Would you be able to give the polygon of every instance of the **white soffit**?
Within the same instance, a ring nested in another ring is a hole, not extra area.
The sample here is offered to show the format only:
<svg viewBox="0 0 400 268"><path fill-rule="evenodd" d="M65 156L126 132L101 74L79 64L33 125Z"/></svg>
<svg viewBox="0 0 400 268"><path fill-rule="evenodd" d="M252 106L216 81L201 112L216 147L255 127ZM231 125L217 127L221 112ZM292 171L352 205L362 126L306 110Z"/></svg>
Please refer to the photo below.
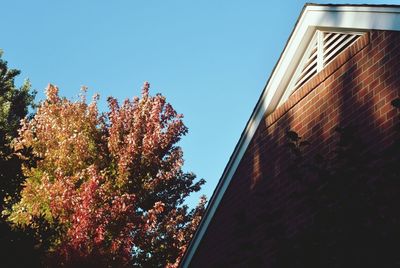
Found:
<svg viewBox="0 0 400 268"><path fill-rule="evenodd" d="M400 6L390 5L326 5L306 4L288 41L264 89L242 134L235 148L216 188L211 198L204 216L187 250L181 263L181 267L189 267L191 261L199 245L238 166L260 122L263 118L265 114L270 114L277 106L280 100L284 94L291 77L302 57L316 30L322 28L326 30L339 31L356 31L383 30L400 31Z"/></svg>

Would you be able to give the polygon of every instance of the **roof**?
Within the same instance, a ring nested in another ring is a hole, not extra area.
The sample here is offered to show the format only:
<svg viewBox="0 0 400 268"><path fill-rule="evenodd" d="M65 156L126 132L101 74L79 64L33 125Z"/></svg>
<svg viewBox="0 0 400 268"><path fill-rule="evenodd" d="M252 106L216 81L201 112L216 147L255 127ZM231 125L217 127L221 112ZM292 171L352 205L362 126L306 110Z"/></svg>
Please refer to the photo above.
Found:
<svg viewBox="0 0 400 268"><path fill-rule="evenodd" d="M318 4L308 3L304 7L300 15L280 57L277 62L248 121L215 189L203 218L187 250L181 263L181 267L188 267L210 223L239 164L263 117L274 111L285 94L288 84L313 36L317 29L333 30L338 31L351 30L356 31L383 30L400 31L400 5L354 5L346 4L342 5L326 4Z"/></svg>

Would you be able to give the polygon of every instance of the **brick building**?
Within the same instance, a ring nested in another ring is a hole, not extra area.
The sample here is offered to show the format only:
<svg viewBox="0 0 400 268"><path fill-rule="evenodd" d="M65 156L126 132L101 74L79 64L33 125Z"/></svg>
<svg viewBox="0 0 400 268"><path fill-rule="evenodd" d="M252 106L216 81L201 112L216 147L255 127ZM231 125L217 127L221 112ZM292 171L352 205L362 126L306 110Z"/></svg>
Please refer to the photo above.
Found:
<svg viewBox="0 0 400 268"><path fill-rule="evenodd" d="M381 264L399 265L397 240L400 236L394 230L400 226L396 212L400 185L387 182L377 183L382 178L396 178L399 174L394 165L388 166L393 159L399 156L392 146L396 143L398 111L392 103L400 94L400 6L384 5L324 5L306 4L228 163L211 199L205 215L181 263L182 267L362 267L393 267ZM316 171L317 164L307 166L303 163L316 163L316 155L322 156L325 170L336 180L346 178L334 192L329 184L321 181L322 175ZM358 133L350 135L358 147L352 151L338 142L343 141L342 130L350 126ZM357 167L345 167L345 171L336 167L344 164L344 159L353 161ZM309 203L310 194L301 195L311 184L314 188L313 201ZM362 178L362 184L348 183L353 177ZM295 176L309 178L313 183L306 184ZM347 152L338 160L338 148ZM325 193L338 195L325 200ZM301 150L297 157L292 149ZM391 158L385 158L390 148ZM296 134L303 138L298 140Z"/></svg>

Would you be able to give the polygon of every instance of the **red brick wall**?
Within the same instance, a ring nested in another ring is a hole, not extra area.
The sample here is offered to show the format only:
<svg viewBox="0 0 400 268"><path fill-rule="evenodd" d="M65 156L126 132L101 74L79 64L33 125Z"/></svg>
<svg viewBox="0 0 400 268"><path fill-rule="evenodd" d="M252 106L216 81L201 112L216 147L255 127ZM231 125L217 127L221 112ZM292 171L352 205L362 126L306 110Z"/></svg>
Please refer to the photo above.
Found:
<svg viewBox="0 0 400 268"><path fill-rule="evenodd" d="M247 257L254 257L255 251L262 260L263 266L273 266L278 242L274 237L274 232L283 232L289 237L295 235L310 218L313 212L310 208L292 198L292 194L298 186L296 181L289 179L284 172L288 166L289 153L285 145L287 143L286 132L290 128L312 143L307 149L307 155L313 155L318 152L325 154L335 147L334 132L337 125L356 124L369 133L371 150L385 147L390 141L397 112L389 103L399 95L400 83L400 32L373 31L364 35L342 53L319 73L299 89L280 107L262 121L240 164L192 261L191 267L244 267L261 265L258 259L252 258L253 264L249 263ZM276 221L274 225L266 226L272 221Z"/></svg>

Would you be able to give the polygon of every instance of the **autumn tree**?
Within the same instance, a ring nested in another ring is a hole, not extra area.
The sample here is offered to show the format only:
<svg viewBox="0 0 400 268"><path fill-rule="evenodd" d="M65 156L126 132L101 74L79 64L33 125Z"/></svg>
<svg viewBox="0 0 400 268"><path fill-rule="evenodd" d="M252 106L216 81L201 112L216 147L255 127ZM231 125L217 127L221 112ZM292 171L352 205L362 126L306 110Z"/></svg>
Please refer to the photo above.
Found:
<svg viewBox="0 0 400 268"><path fill-rule="evenodd" d="M18 199L18 194L21 189L20 185L24 178L21 169L22 160L14 155L10 145L12 140L17 137L20 120L27 116L29 107L33 107L33 103L35 92L30 90L30 84L27 80L19 87L15 85L15 79L20 74L20 70L8 68L8 62L2 59L2 52L0 49L0 210L4 209L4 200L14 200ZM0 217L0 257L3 265L7 266L11 264L17 266L24 265L26 261L33 265L37 260L37 255L34 246L34 239L30 232L24 232L12 229L7 223L4 217Z"/></svg>
<svg viewBox="0 0 400 268"><path fill-rule="evenodd" d="M34 165L28 163L23 166L24 175L28 178L24 181L20 200L5 212L11 224L20 228L31 228L37 231L38 237L47 246L46 265L110 267L123 266L176 267L193 233L199 222L205 206L205 197L201 198L199 205L191 210L183 203L190 193L198 191L205 180L196 181L195 174L182 171L183 159L182 150L177 144L188 131L182 120L182 115L177 113L162 95L149 96L149 84L145 82L141 98L136 97L121 104L114 98L108 98L109 112L100 114L97 107L97 95L88 105L84 92L76 102L59 96L57 87L49 85L46 91L47 99L38 106L37 112L31 120L25 119L13 146L21 159L26 158L25 152L29 150L37 160Z"/></svg>

